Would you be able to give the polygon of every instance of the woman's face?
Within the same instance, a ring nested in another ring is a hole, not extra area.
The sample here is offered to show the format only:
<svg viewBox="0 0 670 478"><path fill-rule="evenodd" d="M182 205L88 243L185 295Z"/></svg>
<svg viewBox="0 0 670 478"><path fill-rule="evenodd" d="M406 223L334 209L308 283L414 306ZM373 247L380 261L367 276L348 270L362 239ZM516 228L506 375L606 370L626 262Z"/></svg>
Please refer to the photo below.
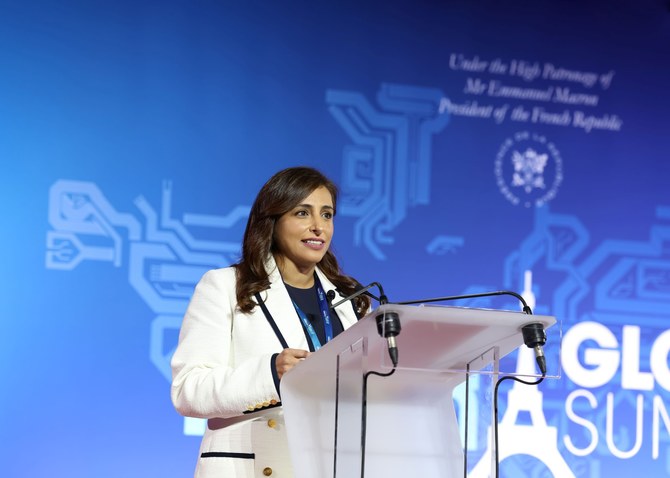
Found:
<svg viewBox="0 0 670 478"><path fill-rule="evenodd" d="M285 266L292 265L301 272L309 272L322 259L329 248L334 230L334 210L332 197L328 189L322 186L315 190L291 210L281 216L276 222L274 232L274 241L280 258Z"/></svg>

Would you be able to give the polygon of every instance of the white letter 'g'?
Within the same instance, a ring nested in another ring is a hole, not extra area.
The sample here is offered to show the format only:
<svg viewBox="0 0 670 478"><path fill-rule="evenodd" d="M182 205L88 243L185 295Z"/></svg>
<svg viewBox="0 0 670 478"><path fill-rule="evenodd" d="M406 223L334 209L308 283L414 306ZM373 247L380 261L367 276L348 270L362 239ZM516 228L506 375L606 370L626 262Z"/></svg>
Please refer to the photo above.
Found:
<svg viewBox="0 0 670 478"><path fill-rule="evenodd" d="M584 388L596 388L609 382L614 376L620 364L619 344L614 334L604 325L594 322L582 322L569 329L563 339L561 352L563 369L573 382ZM588 340L594 341L600 348L587 347L584 351L583 360L585 364L580 363L579 350L581 345Z"/></svg>

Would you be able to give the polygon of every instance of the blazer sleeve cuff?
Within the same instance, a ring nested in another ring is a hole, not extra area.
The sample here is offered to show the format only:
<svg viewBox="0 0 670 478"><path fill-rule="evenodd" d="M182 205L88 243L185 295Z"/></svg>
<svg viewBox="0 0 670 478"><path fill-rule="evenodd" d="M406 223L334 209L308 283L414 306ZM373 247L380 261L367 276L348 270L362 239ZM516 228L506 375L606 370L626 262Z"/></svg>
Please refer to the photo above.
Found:
<svg viewBox="0 0 670 478"><path fill-rule="evenodd" d="M280 398L281 400L280 389L280 381L277 370L276 365L276 360L279 354L277 353L276 353L271 356L270 363L271 372L275 387L277 394Z"/></svg>

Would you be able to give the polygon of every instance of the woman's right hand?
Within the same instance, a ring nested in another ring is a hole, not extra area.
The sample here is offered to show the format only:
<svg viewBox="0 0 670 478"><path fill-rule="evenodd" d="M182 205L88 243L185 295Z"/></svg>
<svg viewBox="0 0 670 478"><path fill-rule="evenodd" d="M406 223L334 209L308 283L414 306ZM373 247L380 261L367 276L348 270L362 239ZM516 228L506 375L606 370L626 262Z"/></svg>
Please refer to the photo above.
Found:
<svg viewBox="0 0 670 478"><path fill-rule="evenodd" d="M284 373L288 372L291 369L298 363L308 357L312 353L306 350L286 348L277 357L275 363L276 368L279 379L281 379Z"/></svg>

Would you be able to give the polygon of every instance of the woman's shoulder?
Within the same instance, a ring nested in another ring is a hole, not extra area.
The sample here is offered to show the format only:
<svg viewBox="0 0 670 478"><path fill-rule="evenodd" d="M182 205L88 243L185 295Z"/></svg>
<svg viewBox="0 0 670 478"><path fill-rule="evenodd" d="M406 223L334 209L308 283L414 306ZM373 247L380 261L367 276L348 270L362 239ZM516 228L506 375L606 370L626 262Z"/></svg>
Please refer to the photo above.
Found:
<svg viewBox="0 0 670 478"><path fill-rule="evenodd" d="M211 269L205 272L199 282L204 282L220 284L235 284L236 280L236 266L229 266L221 268Z"/></svg>

